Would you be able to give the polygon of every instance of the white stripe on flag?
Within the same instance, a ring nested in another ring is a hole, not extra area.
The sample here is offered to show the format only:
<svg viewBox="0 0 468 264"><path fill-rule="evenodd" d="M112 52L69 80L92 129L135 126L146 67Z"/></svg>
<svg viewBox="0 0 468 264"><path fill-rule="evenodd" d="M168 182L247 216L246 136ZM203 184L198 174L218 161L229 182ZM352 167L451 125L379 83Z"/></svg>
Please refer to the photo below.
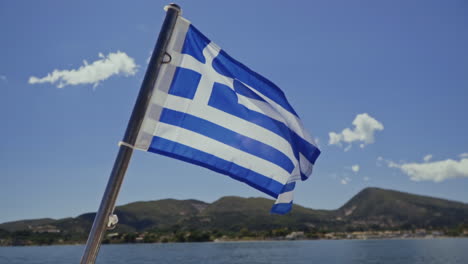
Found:
<svg viewBox="0 0 468 264"><path fill-rule="evenodd" d="M199 105L192 101L191 100L172 95L168 95L166 101L165 108L189 114L203 119L233 131L237 133L251 138L273 147L287 156L296 167L298 165L298 161L295 157L290 144L286 139L256 124L237 117L212 107L208 106Z"/></svg>
<svg viewBox="0 0 468 264"><path fill-rule="evenodd" d="M309 160L301 153L299 153L300 163L300 168L302 173L306 175L306 176L311 175L313 167L313 164L309 162Z"/></svg>
<svg viewBox="0 0 468 264"><path fill-rule="evenodd" d="M288 191L290 192L281 193L278 197L275 203L275 204L282 203L290 203L293 199L293 192L295 191Z"/></svg>
<svg viewBox="0 0 468 264"><path fill-rule="evenodd" d="M245 85L254 92L269 104L270 104L272 108L276 110L281 116L283 116L286 121L286 125L298 135L311 144L315 146L316 146L315 142L313 141L311 137L305 130L299 118L285 109L280 105L278 104L247 84L243 83Z"/></svg>
<svg viewBox="0 0 468 264"><path fill-rule="evenodd" d="M154 135L156 136L188 146L231 162L265 176L266 177L273 179L282 184L288 182L290 175L287 171L274 163L268 161L225 144L200 134L175 126L159 122Z"/></svg>
<svg viewBox="0 0 468 264"><path fill-rule="evenodd" d="M249 109L263 114L284 124L288 126L286 121L283 116L282 116L274 109L268 103L258 100L246 97L242 95L238 94L237 95L239 99L239 103L243 105ZM300 168L302 173L306 175L310 175L312 168L313 164L308 161L302 153L299 153L300 157Z"/></svg>
<svg viewBox="0 0 468 264"><path fill-rule="evenodd" d="M286 121L283 116L282 116L267 103L259 100L254 99L244 96L240 94L237 94L239 104L243 105L244 106L250 110L263 114L269 117L286 125Z"/></svg>

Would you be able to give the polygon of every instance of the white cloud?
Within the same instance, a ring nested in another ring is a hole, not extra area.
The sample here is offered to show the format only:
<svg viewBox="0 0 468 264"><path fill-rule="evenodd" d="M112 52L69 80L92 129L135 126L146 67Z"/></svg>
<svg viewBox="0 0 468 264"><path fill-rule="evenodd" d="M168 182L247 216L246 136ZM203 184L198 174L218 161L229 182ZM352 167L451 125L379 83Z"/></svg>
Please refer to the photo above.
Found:
<svg viewBox="0 0 468 264"><path fill-rule="evenodd" d="M350 145L347 146L344 150L344 152L348 152L352 147L351 143Z"/></svg>
<svg viewBox="0 0 468 264"><path fill-rule="evenodd" d="M363 177L363 179L366 183L367 182L371 179L368 177Z"/></svg>
<svg viewBox="0 0 468 264"><path fill-rule="evenodd" d="M401 166L397 163L389 160L386 160L388 167L393 168L398 168Z"/></svg>
<svg viewBox="0 0 468 264"><path fill-rule="evenodd" d="M457 178L468 177L468 158L463 158L458 161L450 159L440 161L421 163L403 163L399 164L392 161L387 161L388 167L393 168L397 168L410 177L411 180L416 181L429 181L440 182L449 179L453 178Z"/></svg>
<svg viewBox="0 0 468 264"><path fill-rule="evenodd" d="M7 77L4 75L0 75L0 80L3 81L7 81Z"/></svg>
<svg viewBox="0 0 468 264"><path fill-rule="evenodd" d="M374 143L375 140L374 135L375 132L384 130L383 124L372 117L366 113L362 113L357 115L353 121L354 129L347 128L343 129L340 133L333 132L329 132L329 145L336 145L341 146L342 142L351 144L345 149L345 151L349 150L352 143L356 141L362 143L359 145L362 149L368 144Z"/></svg>
<svg viewBox="0 0 468 264"><path fill-rule="evenodd" d="M351 170L356 173L359 172L360 168L361 167L357 164L352 166L351 165Z"/></svg>
<svg viewBox="0 0 468 264"><path fill-rule="evenodd" d="M463 153L458 156L461 158L468 158L468 153Z"/></svg>
<svg viewBox="0 0 468 264"><path fill-rule="evenodd" d="M53 84L56 83L58 88L62 88L68 85L91 84L95 87L102 81L107 79L113 75L117 75L122 74L126 76L133 75L137 72L137 66L133 58L129 57L126 53L119 51L115 53L110 53L106 56L99 52L99 59L89 64L85 61L83 66L79 67L78 69L66 70L54 70L53 72L42 78L35 77L33 76L29 78L29 83L32 84L49 82Z"/></svg>
<svg viewBox="0 0 468 264"><path fill-rule="evenodd" d="M423 162L429 162L432 158L433 157L432 154L427 154L429 155L424 156L423 160L425 161Z"/></svg>
<svg viewBox="0 0 468 264"><path fill-rule="evenodd" d="M339 144L342 139L341 135L334 132L329 132L329 142L330 146L332 144Z"/></svg>
<svg viewBox="0 0 468 264"><path fill-rule="evenodd" d="M348 184L351 180L349 177L346 177L342 179L341 178L340 183L344 185Z"/></svg>

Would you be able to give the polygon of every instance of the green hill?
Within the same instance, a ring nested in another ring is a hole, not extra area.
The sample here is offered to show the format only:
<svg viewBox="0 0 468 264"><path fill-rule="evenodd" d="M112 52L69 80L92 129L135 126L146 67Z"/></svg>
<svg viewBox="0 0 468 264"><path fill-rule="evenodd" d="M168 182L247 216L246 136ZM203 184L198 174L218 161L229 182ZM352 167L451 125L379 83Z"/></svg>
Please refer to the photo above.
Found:
<svg viewBox="0 0 468 264"><path fill-rule="evenodd" d="M167 199L155 201L137 202L116 207L115 213L119 216L119 223L116 229L109 232L121 234L133 234L147 232L154 234L155 241L167 240L184 241L202 241L210 238L226 235L233 237L273 237L286 234L291 231L302 231L314 238L318 233L367 230L410 230L421 228L432 230L449 230L468 226L468 204L430 197L376 188L365 188L337 210L313 210L296 204L290 213L283 216L270 214L270 209L273 203L271 199L259 198L223 197L211 204L195 200L183 200ZM16 241L21 245L26 240L30 244L40 243L73 242L84 242L91 227L95 213L87 213L74 218L24 220L0 224L0 242L11 244ZM125 241L130 242L136 239L135 234L130 237L119 237Z"/></svg>
<svg viewBox="0 0 468 264"><path fill-rule="evenodd" d="M165 200L142 202L137 202L117 207L115 211L119 218L119 224L125 225L132 228L136 231L143 231L149 229L167 229L171 227L176 223L180 222L193 217L198 214L206 208L208 204L201 201L193 200L185 200L165 199Z"/></svg>
<svg viewBox="0 0 468 264"><path fill-rule="evenodd" d="M380 229L397 228L409 229L410 228L438 228L455 226L462 223L468 223L468 204L430 197L411 194L397 191L374 188L366 188L355 196L343 206L336 211L338 217L344 220L348 226L355 227L361 227L365 229L374 228Z"/></svg>
<svg viewBox="0 0 468 264"><path fill-rule="evenodd" d="M57 220L49 218L42 218L44 219L23 220L18 221L8 222L1 224L0 225L0 229L2 229L11 232L21 230L27 230L32 228L36 226L42 226L47 225L53 223L55 223Z"/></svg>
<svg viewBox="0 0 468 264"><path fill-rule="evenodd" d="M225 231L237 232L244 228L254 231L267 231L286 227L292 229L303 229L309 226L317 225L329 217L328 211L321 211L305 208L299 205L294 205L292 212L285 216L275 215L269 214L273 201L268 199L261 198L224 197L209 205L199 214L187 221L182 221L180 225L189 229L209 230L214 229Z"/></svg>

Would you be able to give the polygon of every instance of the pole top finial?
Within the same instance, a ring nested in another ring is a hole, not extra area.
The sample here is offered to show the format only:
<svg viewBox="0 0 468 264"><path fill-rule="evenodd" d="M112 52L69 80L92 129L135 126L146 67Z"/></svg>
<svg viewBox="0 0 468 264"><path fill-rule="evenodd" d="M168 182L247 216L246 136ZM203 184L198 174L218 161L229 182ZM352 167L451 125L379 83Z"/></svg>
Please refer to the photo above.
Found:
<svg viewBox="0 0 468 264"><path fill-rule="evenodd" d="M164 9L166 12L170 9L176 9L174 10L178 11L179 15L181 15L182 11L180 6L174 3L171 3L167 5L164 8Z"/></svg>

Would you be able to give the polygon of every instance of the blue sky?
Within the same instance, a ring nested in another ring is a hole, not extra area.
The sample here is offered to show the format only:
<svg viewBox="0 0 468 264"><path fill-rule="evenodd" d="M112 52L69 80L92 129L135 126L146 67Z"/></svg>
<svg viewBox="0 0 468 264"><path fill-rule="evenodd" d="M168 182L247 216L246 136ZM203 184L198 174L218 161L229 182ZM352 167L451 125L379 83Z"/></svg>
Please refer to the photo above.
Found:
<svg viewBox="0 0 468 264"><path fill-rule="evenodd" d="M312 208L336 209L364 187L372 186L468 202L468 118L468 4L464 1L259 1L178 1L186 18L232 56L268 78L282 88L306 127L318 140L322 151L311 178L297 185L294 202ZM0 5L0 92L0 118L2 122L0 156L0 222L43 217L62 218L97 210L118 148L116 143L121 140L164 16L164 1L2 1ZM134 155L116 204L166 198L186 199L191 198L211 202L225 195L250 196L266 196L246 185L206 169L154 154L137 151ZM102 81L57 87L58 83L30 83L30 77L43 78L54 71L77 70L87 61L88 65L111 58L111 54L122 54L118 59L136 64ZM330 132L336 132L335 140L330 141Z"/></svg>

